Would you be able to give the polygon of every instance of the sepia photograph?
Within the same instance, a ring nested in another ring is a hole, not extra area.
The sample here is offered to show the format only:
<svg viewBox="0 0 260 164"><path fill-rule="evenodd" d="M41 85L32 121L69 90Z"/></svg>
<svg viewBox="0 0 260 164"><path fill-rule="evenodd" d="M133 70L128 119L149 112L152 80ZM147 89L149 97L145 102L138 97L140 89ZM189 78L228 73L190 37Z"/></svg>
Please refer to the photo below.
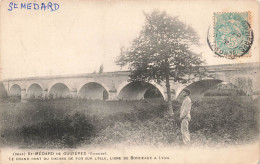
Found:
<svg viewBox="0 0 260 164"><path fill-rule="evenodd" d="M259 151L260 103L260 21L260 0L219 0L161 0L51 0L47 1L37 0L0 0L0 163L6 164L35 163L178 163L227 163L231 164L246 163L258 163L260 159Z"/></svg>

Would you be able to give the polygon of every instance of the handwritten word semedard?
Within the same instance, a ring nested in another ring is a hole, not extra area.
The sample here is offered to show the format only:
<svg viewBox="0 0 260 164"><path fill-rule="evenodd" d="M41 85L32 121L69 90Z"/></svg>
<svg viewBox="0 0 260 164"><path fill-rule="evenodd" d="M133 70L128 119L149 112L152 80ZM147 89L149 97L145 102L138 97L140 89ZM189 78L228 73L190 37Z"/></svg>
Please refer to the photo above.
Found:
<svg viewBox="0 0 260 164"><path fill-rule="evenodd" d="M55 11L59 9L59 4L55 3L47 2L49 3L18 3L10 2L8 10L11 11L16 10L14 9L19 9L34 10L51 11Z"/></svg>

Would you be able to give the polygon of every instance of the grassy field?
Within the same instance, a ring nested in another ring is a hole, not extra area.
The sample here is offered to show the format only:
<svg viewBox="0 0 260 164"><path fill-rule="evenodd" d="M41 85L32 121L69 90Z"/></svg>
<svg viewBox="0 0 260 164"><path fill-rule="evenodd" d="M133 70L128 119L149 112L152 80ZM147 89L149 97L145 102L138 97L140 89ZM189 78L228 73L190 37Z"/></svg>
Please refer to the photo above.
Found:
<svg viewBox="0 0 260 164"><path fill-rule="evenodd" d="M165 102L161 100L129 101L93 101L68 99L66 100L31 101L26 103L14 102L2 102L0 108L0 116L1 147L9 146L13 147L34 148L58 148L75 147L98 146L121 144L161 146L168 145L181 145L180 123L178 120L180 103L174 101L174 106L175 114L174 118L167 116L167 106ZM258 139L259 131L259 101L243 97L228 97L215 99L208 97L201 101L193 103L191 115L192 119L190 122L191 144L195 146L219 146L227 144L239 144L253 142Z"/></svg>

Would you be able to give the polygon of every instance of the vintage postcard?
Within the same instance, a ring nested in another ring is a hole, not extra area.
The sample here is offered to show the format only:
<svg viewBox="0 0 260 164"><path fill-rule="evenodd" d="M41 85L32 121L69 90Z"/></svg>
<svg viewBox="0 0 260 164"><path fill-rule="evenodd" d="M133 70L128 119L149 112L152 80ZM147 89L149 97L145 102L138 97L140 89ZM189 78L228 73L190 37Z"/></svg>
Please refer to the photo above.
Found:
<svg viewBox="0 0 260 164"><path fill-rule="evenodd" d="M41 163L157 163L229 163L259 163L260 78L260 40L259 36L260 26L260 1L253 0L140 0L0 0L0 160L0 164Z"/></svg>

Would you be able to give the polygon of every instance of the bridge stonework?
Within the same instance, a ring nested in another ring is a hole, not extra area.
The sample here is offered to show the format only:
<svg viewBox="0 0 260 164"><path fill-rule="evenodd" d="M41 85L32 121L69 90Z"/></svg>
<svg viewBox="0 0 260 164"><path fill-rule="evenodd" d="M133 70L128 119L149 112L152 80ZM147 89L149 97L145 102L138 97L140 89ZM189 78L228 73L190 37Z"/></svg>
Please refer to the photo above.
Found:
<svg viewBox="0 0 260 164"><path fill-rule="evenodd" d="M38 98L43 99L65 97L90 99L109 100L138 100L143 99L147 91L152 88L157 89L164 99L167 100L165 83L163 82L159 84L155 82L145 82L141 83L129 82L129 72L125 71L126 72L111 72L96 74L86 74L62 76L36 77L4 80L3 83L6 90L9 96L21 96L22 100L33 98ZM202 96L206 90L217 84L222 82L231 83L236 86L247 94L251 95L260 91L259 84L260 84L259 75L260 70L259 63L248 63L246 64L231 64L223 65L205 66L210 77L204 78L197 78L187 84L183 84L171 82L172 99L176 99L181 91L183 89L187 87L191 90L192 95L191 96L193 100Z"/></svg>

